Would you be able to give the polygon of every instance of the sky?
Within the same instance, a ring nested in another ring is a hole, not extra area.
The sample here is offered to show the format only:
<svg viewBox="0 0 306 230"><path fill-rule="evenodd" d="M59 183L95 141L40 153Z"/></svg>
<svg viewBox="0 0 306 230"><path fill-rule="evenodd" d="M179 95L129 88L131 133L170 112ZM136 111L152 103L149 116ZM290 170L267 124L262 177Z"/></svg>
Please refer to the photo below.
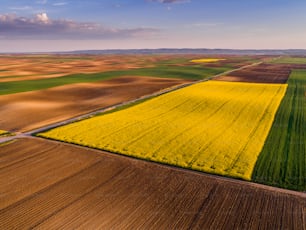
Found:
<svg viewBox="0 0 306 230"><path fill-rule="evenodd" d="M0 0L0 52L36 52L104 49L131 49L154 48L218 48L241 49L306 49L306 0L300 0L13 0Z"/></svg>

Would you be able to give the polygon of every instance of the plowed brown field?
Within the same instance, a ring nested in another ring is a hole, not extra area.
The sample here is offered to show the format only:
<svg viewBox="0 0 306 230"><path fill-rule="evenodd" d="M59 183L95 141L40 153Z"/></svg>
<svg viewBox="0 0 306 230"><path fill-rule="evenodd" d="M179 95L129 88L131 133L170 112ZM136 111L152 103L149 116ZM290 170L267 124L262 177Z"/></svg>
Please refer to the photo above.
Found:
<svg viewBox="0 0 306 230"><path fill-rule="evenodd" d="M1 129L14 132L31 130L32 129L63 120L104 107L135 99L141 96L149 94L171 86L177 85L191 81L187 80L143 77L136 77L128 76L114 79L91 83L82 83L66 85L43 90L6 95L0 96L0 125Z"/></svg>
<svg viewBox="0 0 306 230"><path fill-rule="evenodd" d="M266 83L286 83L290 74L292 69L306 69L306 65L300 65L292 64L288 65L280 64L270 64L262 63L262 64L255 66L250 67L242 70L235 71L230 74L230 76L221 76L214 79L214 80L227 81L243 82Z"/></svg>
<svg viewBox="0 0 306 230"><path fill-rule="evenodd" d="M292 192L254 184L237 181L156 164L90 149L38 139L19 139L13 143L0 146L0 229L40 228L47 229L74 229L78 228L91 229L226 229L302 229L305 224L305 216L306 196L302 193Z"/></svg>

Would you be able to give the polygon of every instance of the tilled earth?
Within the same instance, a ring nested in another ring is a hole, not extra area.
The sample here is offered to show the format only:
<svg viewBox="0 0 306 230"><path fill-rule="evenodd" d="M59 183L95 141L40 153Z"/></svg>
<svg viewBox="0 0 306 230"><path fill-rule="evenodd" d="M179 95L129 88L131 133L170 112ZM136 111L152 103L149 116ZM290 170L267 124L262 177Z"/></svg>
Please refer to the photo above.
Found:
<svg viewBox="0 0 306 230"><path fill-rule="evenodd" d="M302 229L305 224L305 216L306 198L305 194L209 175L147 162L105 152L36 138L24 138L0 147L0 229L38 228L43 229L74 229L78 228L89 229Z"/></svg>
<svg viewBox="0 0 306 230"><path fill-rule="evenodd" d="M232 72L230 75L226 76L221 76L214 79L215 80L226 81L243 82L266 83L286 83L288 79L292 69L306 69L306 65L294 64L270 64L262 63L262 64L255 66L250 67L245 69Z"/></svg>

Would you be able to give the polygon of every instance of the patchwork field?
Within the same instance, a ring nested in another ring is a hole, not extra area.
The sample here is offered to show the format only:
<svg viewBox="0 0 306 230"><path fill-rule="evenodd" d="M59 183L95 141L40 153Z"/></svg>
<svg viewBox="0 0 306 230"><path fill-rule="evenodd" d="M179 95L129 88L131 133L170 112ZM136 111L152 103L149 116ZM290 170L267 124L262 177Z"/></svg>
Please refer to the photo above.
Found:
<svg viewBox="0 0 306 230"><path fill-rule="evenodd" d="M85 55L81 56L75 55L20 55L4 56L0 55L0 59L4 64L0 66L0 114L0 128L14 132L23 132L99 109L126 101L132 100L168 87L206 78L231 69L238 62L247 64L260 60L260 58L250 57L226 57L227 62L218 67L208 67L202 64L189 62L195 58L204 57L197 55ZM62 76L47 76L56 73ZM220 56L214 59L221 60L225 59ZM25 76L25 73L30 74L31 77ZM210 55L207 59L213 59Z"/></svg>
<svg viewBox="0 0 306 230"><path fill-rule="evenodd" d="M286 90L286 85L251 84L210 81L193 85L150 100L125 110L100 116L74 123L48 131L39 135L45 137L128 155L140 158L207 172L250 180L255 163L267 136L280 102Z"/></svg>
<svg viewBox="0 0 306 230"><path fill-rule="evenodd" d="M189 61L200 56L194 55L114 55L107 55L97 56L93 55L70 57L72 56L55 56L50 55L40 59L40 56L20 57L0 57L0 60L7 64L0 68L0 73L4 74L0 79L0 95L39 90L71 84L95 82L125 76L146 76L162 78L169 78L195 80L204 79L231 69L236 68L237 63L244 65L258 61L261 58L249 57L234 57L228 56L225 63L220 63L216 66L208 66L204 63L192 63ZM33 72L25 72L29 75L24 78L24 71L31 71ZM106 62L108 67L104 66Z"/></svg>
<svg viewBox="0 0 306 230"><path fill-rule="evenodd" d="M135 99L144 95L150 94L165 88L185 83L191 81L176 79L169 79L146 77L123 77L92 83L86 83L72 84L63 86L55 87L48 89L0 96L0 128L15 132L26 131L66 119L95 110L101 108L127 101Z"/></svg>
<svg viewBox="0 0 306 230"><path fill-rule="evenodd" d="M153 63L175 58L170 55L157 56L139 55L0 55L0 60L2 64L0 66L0 82L42 79L53 78L71 74L88 73L86 74L117 70L126 70L136 68L152 67Z"/></svg>
<svg viewBox="0 0 306 230"><path fill-rule="evenodd" d="M0 229L74 229L78 228L91 229L146 229L150 228L159 229L208 229L214 226L218 229L249 229L253 228L266 229L301 229L305 215L305 195L281 190L272 190L268 187L193 172L169 167L94 150L86 149L71 145L30 138L32 139L19 139L12 143L0 147Z"/></svg>
<svg viewBox="0 0 306 230"><path fill-rule="evenodd" d="M149 229L212 229L271 229L305 229L306 213L306 135L306 57L206 55L159 55L0 55L0 229ZM162 90L182 84L193 85L166 93ZM219 73L215 79L200 83L193 84L197 80L209 79ZM106 107L114 108L98 115L92 116ZM59 125L59 120L68 125L50 129ZM41 126L39 137L33 134ZM163 92L161 96L151 95L157 92ZM151 96L136 102L145 95ZM80 116L89 118L80 121ZM40 137L55 139L47 140Z"/></svg>
<svg viewBox="0 0 306 230"><path fill-rule="evenodd" d="M288 81L288 88L278 110L272 127L261 154L260 155L254 170L253 179L254 181L271 185L283 187L297 190L306 191L306 70L294 70Z"/></svg>

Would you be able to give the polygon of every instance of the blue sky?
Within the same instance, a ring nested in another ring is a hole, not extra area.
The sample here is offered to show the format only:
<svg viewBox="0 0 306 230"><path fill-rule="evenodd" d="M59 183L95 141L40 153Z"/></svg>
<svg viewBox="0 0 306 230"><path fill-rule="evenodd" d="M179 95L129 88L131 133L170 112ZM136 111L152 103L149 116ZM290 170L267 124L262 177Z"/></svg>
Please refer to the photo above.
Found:
<svg viewBox="0 0 306 230"><path fill-rule="evenodd" d="M306 49L306 0L300 0L167 0L31 0L0 0L1 5L0 12L0 52L37 51L52 51L90 49L143 48L227 48L250 49L277 49L300 48Z"/></svg>

